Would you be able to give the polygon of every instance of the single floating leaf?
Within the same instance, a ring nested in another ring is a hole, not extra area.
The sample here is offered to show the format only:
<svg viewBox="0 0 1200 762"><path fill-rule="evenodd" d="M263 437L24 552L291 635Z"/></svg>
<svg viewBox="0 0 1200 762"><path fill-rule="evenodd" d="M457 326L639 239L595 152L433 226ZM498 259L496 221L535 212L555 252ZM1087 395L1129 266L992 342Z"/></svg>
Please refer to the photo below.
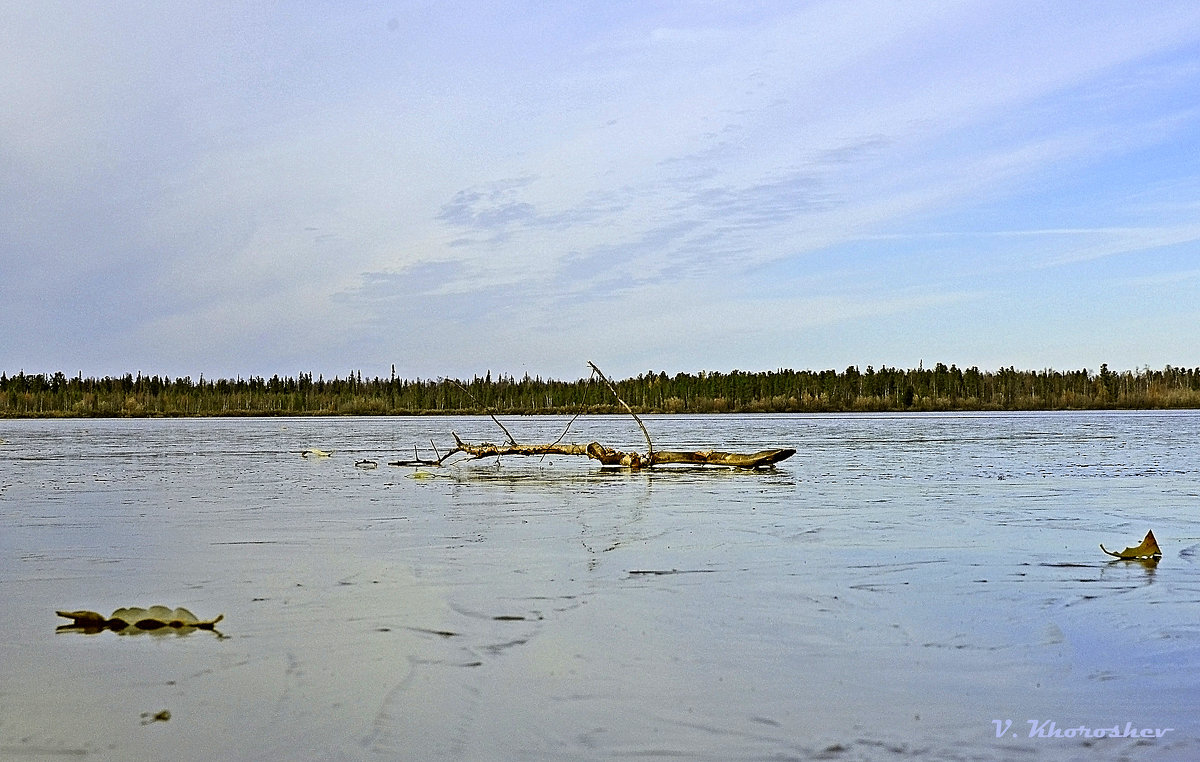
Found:
<svg viewBox="0 0 1200 762"><path fill-rule="evenodd" d="M223 614L211 620L200 620L186 608L169 609L165 606L156 605L146 609L135 607L127 607L116 609L110 617L105 617L97 612L85 610L73 611L55 611L58 616L73 620L72 624L62 626L58 629L81 630L86 633L95 633L107 629L115 631L121 631L131 627L140 630L155 630L165 628L179 629L190 628L215 630L215 625L223 619Z"/></svg>
<svg viewBox="0 0 1200 762"><path fill-rule="evenodd" d="M1162 553L1151 529L1146 535L1141 544L1135 547L1128 547L1119 553L1107 550L1101 543L1100 547L1104 553L1122 559L1140 559L1161 557Z"/></svg>
<svg viewBox="0 0 1200 762"><path fill-rule="evenodd" d="M157 722L168 722L171 718L171 714L169 710L163 710L156 713L152 712L142 712L140 716L141 718L141 725L145 726Z"/></svg>

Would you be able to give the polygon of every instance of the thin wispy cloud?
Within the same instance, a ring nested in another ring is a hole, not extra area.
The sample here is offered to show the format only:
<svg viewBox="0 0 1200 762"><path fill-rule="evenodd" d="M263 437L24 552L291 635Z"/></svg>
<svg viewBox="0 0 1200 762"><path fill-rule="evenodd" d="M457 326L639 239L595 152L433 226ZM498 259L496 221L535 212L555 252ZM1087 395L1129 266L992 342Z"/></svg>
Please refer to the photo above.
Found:
<svg viewBox="0 0 1200 762"><path fill-rule="evenodd" d="M1200 345L1178 322L1200 295L1193 267L1200 188L1194 165L1200 126L1200 7L1192 3L1050 5L819 2L797 5L586 3L564 7L479 3L337 8L158 5L140 10L52 3L0 12L0 264L1 369L99 374L139 371L198 376L315 372L467 375L478 370L572 376L590 358L615 375L651 369L834 367L944 361L995 367L1193 365ZM1103 318L1078 320L1101 301L1111 306ZM1139 284L1158 284L1160 298L1147 301Z"/></svg>

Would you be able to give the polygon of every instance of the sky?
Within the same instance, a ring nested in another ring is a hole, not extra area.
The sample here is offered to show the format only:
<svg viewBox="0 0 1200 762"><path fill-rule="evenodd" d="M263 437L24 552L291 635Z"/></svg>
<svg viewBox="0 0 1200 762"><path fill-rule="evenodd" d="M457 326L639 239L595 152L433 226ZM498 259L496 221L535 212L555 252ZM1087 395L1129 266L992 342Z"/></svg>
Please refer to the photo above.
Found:
<svg viewBox="0 0 1200 762"><path fill-rule="evenodd" d="M221 378L299 375L429 378L506 374L566 379L588 377L590 360L615 378L639 373L946 365L1030 369L1200 367L1200 2L973 2L665 2L609 0L560 2L0 2L0 372Z"/></svg>

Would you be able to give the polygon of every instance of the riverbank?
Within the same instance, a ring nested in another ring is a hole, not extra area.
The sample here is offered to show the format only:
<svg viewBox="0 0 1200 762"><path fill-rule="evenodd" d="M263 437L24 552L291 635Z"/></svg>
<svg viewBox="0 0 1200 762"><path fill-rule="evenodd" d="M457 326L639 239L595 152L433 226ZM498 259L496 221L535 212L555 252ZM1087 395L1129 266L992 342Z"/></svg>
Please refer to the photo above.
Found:
<svg viewBox="0 0 1200 762"><path fill-rule="evenodd" d="M526 377L420 380L367 378L358 375L329 379L310 376L207 380L136 375L97 379L51 375L0 375L0 417L196 417L346 415L608 414L625 411L612 390L637 413L686 414L733 413L962 412L1041 410L1200 409L1200 369L1172 368L1116 372L1103 365L1099 371L983 371L939 364L932 369L848 368L844 371L791 371L679 374L651 373L615 382L613 388L595 378L565 381Z"/></svg>

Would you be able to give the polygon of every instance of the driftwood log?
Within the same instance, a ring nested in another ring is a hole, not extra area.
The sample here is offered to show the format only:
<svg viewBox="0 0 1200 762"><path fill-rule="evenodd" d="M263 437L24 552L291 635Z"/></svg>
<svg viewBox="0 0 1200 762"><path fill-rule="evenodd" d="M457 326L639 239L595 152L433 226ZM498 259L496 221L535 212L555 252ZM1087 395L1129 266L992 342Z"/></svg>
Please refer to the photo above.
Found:
<svg viewBox="0 0 1200 762"><path fill-rule="evenodd" d="M585 456L608 466L622 466L638 469L671 464L720 466L750 469L768 467L795 454L795 449L772 449L749 454L722 452L712 450L698 451L655 451L651 453L626 452L609 448L596 442L585 444L556 443L544 444L520 444L466 443L454 433L455 447L445 453L438 453L436 459L415 459L390 462L395 466L441 466L451 457L460 453L468 455L470 459L511 455L530 456L562 455Z"/></svg>
<svg viewBox="0 0 1200 762"><path fill-rule="evenodd" d="M431 441L435 457L431 459L422 458L414 451L414 459L391 461L390 466L441 466L454 456L462 454L474 459L511 455L543 457L549 455L585 456L607 466L621 466L633 469L650 468L665 465L694 465L728 467L744 469L769 468L795 454L796 449L786 448L766 450L748 454L723 452L713 450L693 451L656 451L644 423L623 399L618 395L615 387L594 363L589 363L592 371L604 381L617 399L637 422L647 442L647 453L627 452L609 448L597 442L585 444L561 443L574 420L574 417L557 441L546 444L520 444L493 414L492 418L509 439L505 444L463 442L453 431L455 446L442 454Z"/></svg>

